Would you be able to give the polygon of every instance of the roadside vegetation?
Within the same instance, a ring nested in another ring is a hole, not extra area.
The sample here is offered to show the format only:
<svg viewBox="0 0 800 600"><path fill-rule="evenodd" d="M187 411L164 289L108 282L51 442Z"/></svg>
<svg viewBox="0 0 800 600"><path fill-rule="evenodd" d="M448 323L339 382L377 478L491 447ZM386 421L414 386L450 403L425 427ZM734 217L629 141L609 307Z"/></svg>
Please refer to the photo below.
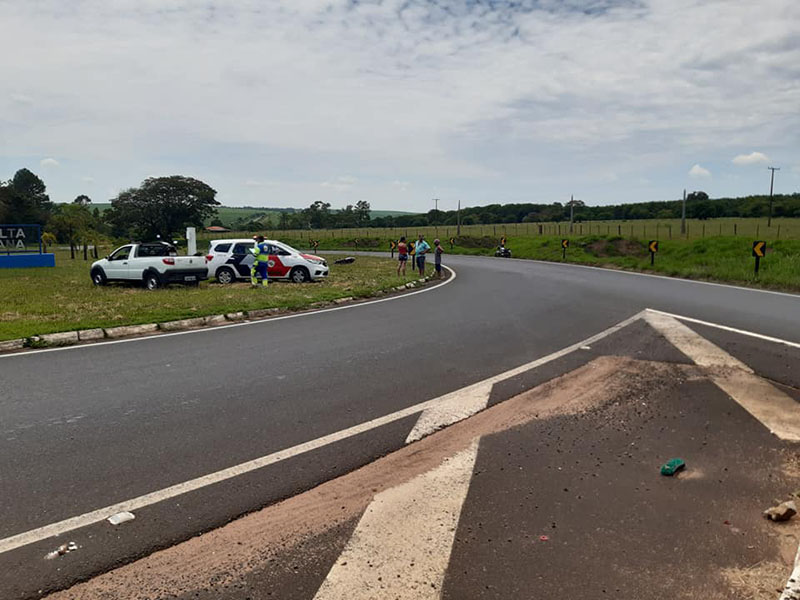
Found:
<svg viewBox="0 0 800 600"><path fill-rule="evenodd" d="M733 283L773 289L800 292L800 240L773 240L767 239L767 255L761 261L758 277L754 276L754 259L752 255L752 238L726 236L695 239L660 239L654 265L650 265L650 256L647 245L650 238L632 238L616 235L564 235L560 236L546 235L507 235L506 244L515 258L568 262L646 272L702 280ZM493 256L500 238L490 235L463 235L456 238L452 248L447 238L442 237L443 248L450 254ZM354 238L319 238L319 250L352 249L379 251L389 251L389 238L361 237L357 244ZM287 243L300 247L309 247L307 239L286 239ZM562 258L561 239L570 239L566 258Z"/></svg>
<svg viewBox="0 0 800 600"><path fill-rule="evenodd" d="M140 287L118 284L97 288L90 282L88 263L78 260L70 260L70 251L56 251L56 268L22 269L0 269L0 341L42 334L91 328L159 322L202 316L266 308L302 309L316 303L346 297L366 297L404 283L404 279L395 277L395 265L388 258L361 256L351 265L335 265L331 256L330 275L327 281L304 284L276 282L266 289L250 289L249 282L224 285L204 281L197 288L173 286L151 292Z"/></svg>

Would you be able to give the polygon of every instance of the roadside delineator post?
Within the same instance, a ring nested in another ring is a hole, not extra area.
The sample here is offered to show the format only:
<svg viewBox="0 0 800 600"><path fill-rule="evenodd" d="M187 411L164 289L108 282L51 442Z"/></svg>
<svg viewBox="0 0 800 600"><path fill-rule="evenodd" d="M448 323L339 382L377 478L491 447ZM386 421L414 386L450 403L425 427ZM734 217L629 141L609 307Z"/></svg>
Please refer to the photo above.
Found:
<svg viewBox="0 0 800 600"><path fill-rule="evenodd" d="M562 252L562 260L566 260L566 251L569 246L569 240L567 239L563 239L561 240Z"/></svg>
<svg viewBox="0 0 800 600"><path fill-rule="evenodd" d="M754 275L757 276L759 271L760 259L765 256L766 250L766 241L754 241L753 243L752 254L755 259Z"/></svg>
<svg viewBox="0 0 800 600"><path fill-rule="evenodd" d="M659 244L657 240L650 240L648 246L651 258L651 266L655 265L654 264L654 261L655 255L658 251L658 244Z"/></svg>

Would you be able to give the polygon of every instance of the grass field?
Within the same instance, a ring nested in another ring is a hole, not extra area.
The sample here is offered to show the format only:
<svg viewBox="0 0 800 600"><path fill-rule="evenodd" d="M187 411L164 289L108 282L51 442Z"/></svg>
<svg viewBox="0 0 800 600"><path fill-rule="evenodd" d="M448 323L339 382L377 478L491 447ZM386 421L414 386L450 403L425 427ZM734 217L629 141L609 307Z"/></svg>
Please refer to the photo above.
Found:
<svg viewBox="0 0 800 600"><path fill-rule="evenodd" d="M316 302L346 297L367 297L380 290L400 285L404 280L396 277L394 273L395 264L388 259L376 257L359 257L353 265L332 265L328 281L305 284L276 283L265 289L253 289L246 283L223 286L215 283L203 282L196 288L173 286L153 292L129 285L111 285L99 288L94 287L89 278L89 263L79 259L70 260L68 252L58 251L55 269L0 269L0 341L48 333L88 328L159 322L185 318L264 308L300 309Z"/></svg>
<svg viewBox="0 0 800 600"><path fill-rule="evenodd" d="M687 219L687 233L681 236L679 219L657 219L647 220L582 222L574 224L571 234L569 222L555 223L520 223L481 225L463 225L460 234L472 236L494 236L499 240L502 235L519 237L558 236L618 235L633 238L666 240L685 239L701 239L711 237L738 237L750 239L780 240L791 239L800 240L800 218L777 218L772 220L772 227L767 227L767 218L723 218L703 220ZM430 239L437 237L444 239L457 235L457 228L451 225L434 227L370 228L298 230L274 230L263 232L232 232L224 235L228 237L248 237L256 233L263 233L270 239L314 239L321 240L339 238L368 238L397 239L402 235L411 238L421 233ZM219 235L200 234L201 239L210 239Z"/></svg>

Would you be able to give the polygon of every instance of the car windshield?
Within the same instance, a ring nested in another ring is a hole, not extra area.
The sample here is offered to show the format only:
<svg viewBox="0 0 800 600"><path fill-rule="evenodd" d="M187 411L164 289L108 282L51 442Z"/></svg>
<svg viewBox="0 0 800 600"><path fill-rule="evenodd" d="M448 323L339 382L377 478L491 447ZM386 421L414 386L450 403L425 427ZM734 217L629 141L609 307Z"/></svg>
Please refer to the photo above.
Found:
<svg viewBox="0 0 800 600"><path fill-rule="evenodd" d="M287 244L281 242L279 243L275 243L276 248L295 254L301 254L301 252L292 247Z"/></svg>

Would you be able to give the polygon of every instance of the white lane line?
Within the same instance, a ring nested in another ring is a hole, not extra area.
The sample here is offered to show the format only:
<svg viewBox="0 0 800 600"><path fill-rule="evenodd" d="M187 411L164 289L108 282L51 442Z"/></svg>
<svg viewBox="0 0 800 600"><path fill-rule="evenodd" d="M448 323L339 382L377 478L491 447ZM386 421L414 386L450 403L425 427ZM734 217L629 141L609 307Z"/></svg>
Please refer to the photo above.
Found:
<svg viewBox="0 0 800 600"><path fill-rule="evenodd" d="M51 537L63 534L101 521L119 512L133 512L144 507L236 477L299 455L354 436L412 415L424 410L435 403L438 399L433 399L340 431L231 467L109 506L0 540L0 554Z"/></svg>
<svg viewBox="0 0 800 600"><path fill-rule="evenodd" d="M800 441L800 404L757 375L746 365L707 340L673 317L649 311L644 318L672 344L697 364L710 369L709 376L714 383L779 438L792 441Z"/></svg>
<svg viewBox="0 0 800 600"><path fill-rule="evenodd" d="M481 258L487 260L501 260L505 262L511 261L520 262L539 263L550 266L578 268L617 273L631 276L655 278L670 281L674 281L692 284L711 286L752 292L757 293L768 294L800 299L800 294L755 288L729 284L695 280L684 278L661 275L597 266L537 259L511 258L513 259L499 259L487 256L476 256L453 254L454 257L462 256L466 256L470 258Z"/></svg>
<svg viewBox="0 0 800 600"><path fill-rule="evenodd" d="M685 316L648 308L647 312L668 316L677 319L718 329L775 343L783 344L795 348L800 348L800 343L790 341L732 327L705 321Z"/></svg>
<svg viewBox="0 0 800 600"><path fill-rule="evenodd" d="M315 596L315 600L351 600L391 598L395 600L435 600L440 598L446 569L449 563L456 530L473 472L479 443L476 438L469 448L446 460L438 467L407 482L378 494L362 516L350 540Z"/></svg>
<svg viewBox="0 0 800 600"><path fill-rule="evenodd" d="M493 387L496 383L506 380L569 354L584 346L588 346L614 333L645 316L645 310L599 333L551 354L522 365L513 369L438 398L433 406L425 410L406 439L406 443L416 441L442 428L464 419L486 408Z"/></svg>
<svg viewBox="0 0 800 600"><path fill-rule="evenodd" d="M324 309L304 311L300 313L251 321L242 322L191 330L167 333L161 333L140 337L69 346L31 350L26 350L10 354L0 354L0 359L29 356L35 354L83 349L109 345L154 340L174 336L207 333L232 328L266 324L289 319L300 318L332 312L352 309L384 302L400 300L412 296L436 290L452 283L457 277L456 272L450 267L443 265L450 273L450 277L441 283L412 292L403 293L395 296Z"/></svg>
<svg viewBox="0 0 800 600"><path fill-rule="evenodd" d="M99 522L118 512L134 512L139 509L255 470L359 434L427 410L437 405L453 394L447 394L412 406L332 434L225 469L109 506L5 538L0 540L0 554L33 543ZM465 389L493 384L555 359L616 331L641 318L643 311L594 336L547 356L470 386Z"/></svg>
<svg viewBox="0 0 800 600"><path fill-rule="evenodd" d="M793 570L790 576L787 584L781 595L779 600L796 600L800 599L800 545L799 547L796 556Z"/></svg>

